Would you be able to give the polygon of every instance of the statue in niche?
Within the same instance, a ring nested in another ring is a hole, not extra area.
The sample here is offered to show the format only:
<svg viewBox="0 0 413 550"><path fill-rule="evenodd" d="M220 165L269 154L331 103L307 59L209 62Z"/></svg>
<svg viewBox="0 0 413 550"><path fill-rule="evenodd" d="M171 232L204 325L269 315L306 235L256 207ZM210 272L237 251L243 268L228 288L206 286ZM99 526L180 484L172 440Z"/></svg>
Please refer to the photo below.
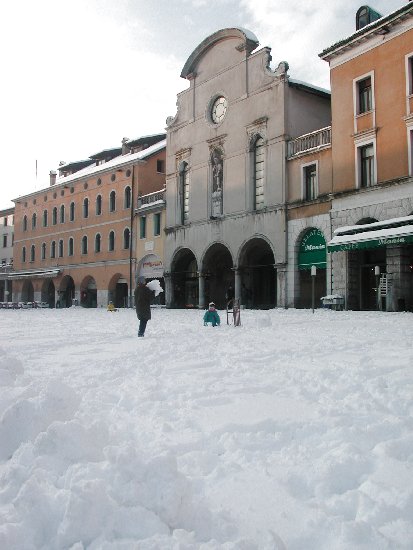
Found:
<svg viewBox="0 0 413 550"><path fill-rule="evenodd" d="M213 184L212 189L214 193L217 192L222 191L223 164L223 162L219 151L214 150L212 154L212 164L213 180Z"/></svg>
<svg viewBox="0 0 413 550"><path fill-rule="evenodd" d="M222 207L223 174L223 161L221 152L218 149L213 150L211 155L212 177L212 215L217 216L221 215L223 210Z"/></svg>

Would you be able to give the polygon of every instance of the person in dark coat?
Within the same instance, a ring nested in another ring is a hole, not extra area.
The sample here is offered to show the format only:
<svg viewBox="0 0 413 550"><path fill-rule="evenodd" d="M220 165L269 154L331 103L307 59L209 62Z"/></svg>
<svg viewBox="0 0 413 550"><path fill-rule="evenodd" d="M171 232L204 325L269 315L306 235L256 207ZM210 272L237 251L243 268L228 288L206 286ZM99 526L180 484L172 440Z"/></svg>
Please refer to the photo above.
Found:
<svg viewBox="0 0 413 550"><path fill-rule="evenodd" d="M154 292L146 286L146 278L140 275L137 279L137 284L134 295L135 299L135 303L136 313L138 318L140 322L139 325L138 336L143 337L145 332L147 323L151 318L151 311L150 306L151 302Z"/></svg>

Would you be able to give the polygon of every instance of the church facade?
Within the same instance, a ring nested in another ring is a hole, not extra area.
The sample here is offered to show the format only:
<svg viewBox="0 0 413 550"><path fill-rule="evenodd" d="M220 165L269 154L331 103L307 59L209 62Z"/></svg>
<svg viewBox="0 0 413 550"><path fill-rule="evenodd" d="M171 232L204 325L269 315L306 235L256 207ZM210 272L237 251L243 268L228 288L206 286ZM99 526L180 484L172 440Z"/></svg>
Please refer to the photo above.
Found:
<svg viewBox="0 0 413 550"><path fill-rule="evenodd" d="M204 307L210 300L224 308L232 287L237 299L247 307L264 308L287 306L294 294L288 287L287 265L288 257L288 195L287 146L291 138L307 134L328 126L331 119L329 92L289 78L287 62L280 62L275 70L271 68L271 50L267 46L258 50L258 39L248 30L235 28L220 30L207 38L194 50L182 70L181 77L189 81L189 87L178 95L176 116L167 118L166 216L165 265L166 303L170 307Z"/></svg>

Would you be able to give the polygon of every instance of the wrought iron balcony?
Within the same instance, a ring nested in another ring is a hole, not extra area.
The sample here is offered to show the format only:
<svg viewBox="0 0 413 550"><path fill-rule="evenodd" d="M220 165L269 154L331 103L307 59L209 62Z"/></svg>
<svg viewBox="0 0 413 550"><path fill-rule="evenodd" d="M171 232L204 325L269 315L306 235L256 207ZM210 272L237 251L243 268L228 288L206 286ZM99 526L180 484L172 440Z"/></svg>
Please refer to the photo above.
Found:
<svg viewBox="0 0 413 550"><path fill-rule="evenodd" d="M331 126L300 136L287 142L287 158L290 159L296 156L315 151L315 150L331 146Z"/></svg>

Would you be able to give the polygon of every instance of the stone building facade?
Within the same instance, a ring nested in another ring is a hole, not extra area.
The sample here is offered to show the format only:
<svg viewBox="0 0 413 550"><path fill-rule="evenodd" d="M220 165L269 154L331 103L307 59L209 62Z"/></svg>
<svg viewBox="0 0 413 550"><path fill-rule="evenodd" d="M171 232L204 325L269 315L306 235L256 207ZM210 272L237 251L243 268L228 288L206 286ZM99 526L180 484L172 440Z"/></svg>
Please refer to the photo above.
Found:
<svg viewBox="0 0 413 550"><path fill-rule="evenodd" d="M288 64L282 61L275 70L270 68L271 50L266 47L257 50L258 40L251 32L236 28L221 30L206 38L189 57L180 75L190 81L190 87L178 95L177 115L167 119L167 169L166 186L167 208L165 254L166 297L168 307L204 307L211 299L221 308L227 303L229 286L234 288L235 297L248 307L264 308L287 305L288 196L286 166L287 144L289 139L330 125L330 93L294 80L288 75Z"/></svg>

